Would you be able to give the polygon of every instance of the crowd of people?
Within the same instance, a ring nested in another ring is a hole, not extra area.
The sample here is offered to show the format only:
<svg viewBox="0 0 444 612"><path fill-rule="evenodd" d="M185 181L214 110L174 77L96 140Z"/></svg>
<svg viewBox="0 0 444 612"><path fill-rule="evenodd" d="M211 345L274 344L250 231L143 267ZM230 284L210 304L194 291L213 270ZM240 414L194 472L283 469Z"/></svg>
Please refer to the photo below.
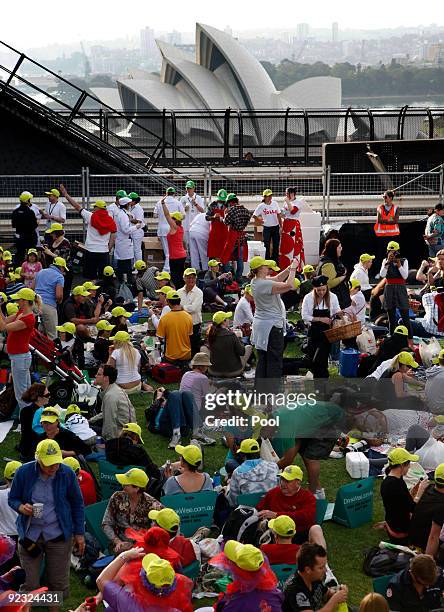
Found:
<svg viewBox="0 0 444 612"><path fill-rule="evenodd" d="M422 354L417 339L444 339L444 243L441 205L436 206L424 233L430 256L414 274L400 251L399 212L392 192L386 192L375 222L376 254L362 253L352 271L344 266L339 234L327 235L316 265L305 263L300 219L301 201L293 188L287 189L282 209L268 188L252 215L233 192L220 191L207 208L190 180L181 200L171 186L153 209L166 261L162 270L143 261L144 212L138 193L119 190L112 205L98 199L90 212L74 200L63 185L48 191L45 212L32 204L32 193L23 192L11 219L15 230L14 254L0 246L0 323L13 391L10 415L20 425L16 459L6 462L0 506L0 592L35 591L45 584L50 592L69 593L71 554L82 559L86 553L85 508L101 500L92 464L99 458L117 466L134 466L115 474L120 487L107 501L101 527L113 559L98 576L95 606L104 600L111 609L192 610L193 583L186 571L196 561L203 572L229 578L214 607L201 610L345 611L349 594L328 566L326 537L316 519L317 503L326 498L322 460L344 457L344 446L355 441L375 451L368 461L375 473L384 473L380 493L384 508L383 539L399 546L413 546L416 553L408 566L391 577L384 596L369 593L358 608L363 612L434 610L440 607L444 581L441 568L444 545L444 386L444 349L434 348L434 355ZM217 490L213 525L188 538L180 534L180 517L162 498ZM76 400L69 375L56 385L40 376L45 347L55 365L89 378L99 393L92 410ZM62 197L81 215L87 229L82 277L72 271L73 246L65 234L66 209ZM144 443L142 423L136 421L135 398L146 398L146 423L150 432L168 438L165 447L176 452L177 460L154 461ZM254 531L245 539L230 530L242 495L256 495ZM277 394L295 390L288 374L315 386L317 399L293 409L276 402ZM250 257L248 278L243 273L248 251L246 228L251 219L263 225L265 256ZM219 438L227 445L227 456L215 477L204 471L205 447L219 444ZM222 418L217 437L209 437L207 398L214 395L223 398L213 416ZM339 376L337 366L349 354L359 355L351 380ZM249 389L266 397L249 404L243 398L227 403L227 392ZM153 389L156 370L178 382ZM279 583L275 566L294 566L285 584ZM67 401L56 401L55 389L66 387ZM415 479L411 464L421 463L424 473ZM285 350L297 340L300 348L284 359ZM316 386L333 375L339 386ZM44 240L38 236L42 218L46 226ZM299 456L306 471L294 463Z"/></svg>

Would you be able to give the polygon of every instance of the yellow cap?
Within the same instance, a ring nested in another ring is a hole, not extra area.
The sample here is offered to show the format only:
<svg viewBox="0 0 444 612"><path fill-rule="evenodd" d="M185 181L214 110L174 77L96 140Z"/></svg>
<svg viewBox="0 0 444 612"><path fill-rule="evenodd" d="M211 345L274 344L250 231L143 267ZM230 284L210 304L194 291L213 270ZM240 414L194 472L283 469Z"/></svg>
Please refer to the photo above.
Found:
<svg viewBox="0 0 444 612"><path fill-rule="evenodd" d="M361 285L361 284L359 280L357 279L350 279L349 283L349 287L350 291L355 289L359 287L360 289Z"/></svg>
<svg viewBox="0 0 444 612"><path fill-rule="evenodd" d="M270 268L275 271L279 271L280 269L273 260L267 260L262 257L258 256L256 256L251 259L249 263L250 267L250 269L254 270L257 269L262 266L266 266Z"/></svg>
<svg viewBox="0 0 444 612"><path fill-rule="evenodd" d="M173 288L172 290L168 292L167 297L168 300L180 300L181 298L177 291L176 292Z"/></svg>
<svg viewBox="0 0 444 612"><path fill-rule="evenodd" d="M19 300L21 299L29 301L34 301L35 299L36 294L35 293L32 289L28 288L21 288L17 293L10 296L10 299L15 300Z"/></svg>
<svg viewBox="0 0 444 612"><path fill-rule="evenodd" d="M4 292L0 292L0 296L2 299L3 303L4 303L8 302L8 298Z"/></svg>
<svg viewBox="0 0 444 612"><path fill-rule="evenodd" d="M197 275L197 272L195 268L191 267L190 268L186 268L184 271L183 276L196 275Z"/></svg>
<svg viewBox="0 0 444 612"><path fill-rule="evenodd" d="M262 552L254 546L250 544L242 544L234 540L230 540L225 543L224 552L227 558L233 562L241 569L248 571L256 571L260 569L264 562L264 558Z"/></svg>
<svg viewBox="0 0 444 612"><path fill-rule="evenodd" d="M294 289L298 289L300 287L301 283L301 281L297 278L295 278L293 282Z"/></svg>
<svg viewBox="0 0 444 612"><path fill-rule="evenodd" d="M38 253L37 249L33 248L29 248L28 250L27 248L27 255L33 254L38 255Z"/></svg>
<svg viewBox="0 0 444 612"><path fill-rule="evenodd" d="M64 231L63 225L59 223L56 222L51 224L50 228L47 229L45 233L49 233L48 234L52 233L56 231Z"/></svg>
<svg viewBox="0 0 444 612"><path fill-rule="evenodd" d="M68 333L72 335L74 335L76 331L76 325L71 322L67 322L62 325L58 326L56 326L56 330L60 332Z"/></svg>
<svg viewBox="0 0 444 612"><path fill-rule="evenodd" d="M55 265L63 268L68 271L69 270L67 267L66 261L64 258L60 257L56 257L53 262L53 265Z"/></svg>
<svg viewBox="0 0 444 612"><path fill-rule="evenodd" d="M290 517L285 515L281 515L268 521L268 527L274 531L278 535L284 537L290 537L296 534L296 526L294 520Z"/></svg>
<svg viewBox="0 0 444 612"><path fill-rule="evenodd" d="M363 253L365 254L361 254L360 258L360 262L364 263L375 259L375 256L367 253Z"/></svg>
<svg viewBox="0 0 444 612"><path fill-rule="evenodd" d="M132 315L132 313L127 312L123 307L120 306L114 307L111 312L111 313L113 317L118 317L123 316L127 318L130 318Z"/></svg>
<svg viewBox="0 0 444 612"><path fill-rule="evenodd" d="M396 448L388 453L388 461L390 465L400 465L408 461L418 462L420 456L409 453L405 448Z"/></svg>
<svg viewBox="0 0 444 612"><path fill-rule="evenodd" d="M43 410L41 414L40 421L41 423L46 422L50 423L54 423L59 420L60 420L60 411L55 407L50 406L46 406Z"/></svg>
<svg viewBox="0 0 444 612"><path fill-rule="evenodd" d="M174 219L178 221L182 221L184 218L184 217L183 213L182 213L178 211L171 213L170 216Z"/></svg>
<svg viewBox="0 0 444 612"><path fill-rule="evenodd" d="M110 277L114 276L114 270L112 266L105 266L105 267L103 270L103 274L104 276L108 276Z"/></svg>
<svg viewBox="0 0 444 612"><path fill-rule="evenodd" d="M208 267L215 267L221 265L219 261L215 259L212 259L208 261Z"/></svg>
<svg viewBox="0 0 444 612"><path fill-rule="evenodd" d="M96 329L99 331L111 331L113 328L114 330L115 325L110 324L107 320L100 320L96 325Z"/></svg>
<svg viewBox="0 0 444 612"><path fill-rule="evenodd" d="M444 463L440 463L436 468L434 474L434 482L441 486L444 486Z"/></svg>
<svg viewBox="0 0 444 612"><path fill-rule="evenodd" d="M101 287L96 285L93 282L89 281L88 281L83 284L84 289L85 289L88 291L96 291Z"/></svg>
<svg viewBox="0 0 444 612"><path fill-rule="evenodd" d="M136 486L143 489L148 485L149 479L146 473L142 469L138 468L132 468L124 474L116 474L116 478L119 483L123 486L127 485L131 485Z"/></svg>
<svg viewBox="0 0 444 612"><path fill-rule="evenodd" d="M399 364L405 365L416 369L420 366L419 365L414 359L412 355L406 351L403 351L399 353L397 357Z"/></svg>
<svg viewBox="0 0 444 612"><path fill-rule="evenodd" d="M118 342L129 342L131 338L130 337L129 333L123 330L119 330L114 336L110 337L110 340Z"/></svg>
<svg viewBox="0 0 444 612"><path fill-rule="evenodd" d="M149 553L142 558L142 566L147 578L148 582L158 588L172 585L175 579L175 572L169 561L162 559L157 555L153 553Z"/></svg>
<svg viewBox="0 0 444 612"><path fill-rule="evenodd" d="M60 447L56 441L50 439L46 439L38 443L36 449L35 456L36 460L40 461L46 468L53 465L62 463L63 461L62 453Z"/></svg>
<svg viewBox="0 0 444 612"><path fill-rule="evenodd" d="M221 324L224 321L230 318L232 318L233 314L234 313L230 312L219 311L215 313L214 312L212 319L213 323L217 325Z"/></svg>
<svg viewBox="0 0 444 612"><path fill-rule="evenodd" d="M6 250L4 252L3 250L2 259L5 261L12 261L12 255L10 251Z"/></svg>
<svg viewBox="0 0 444 612"><path fill-rule="evenodd" d="M134 268L139 271L146 270L147 266L147 264L142 260L137 260L134 265Z"/></svg>
<svg viewBox="0 0 444 612"><path fill-rule="evenodd" d="M251 284L248 284L243 287L244 293L248 293L248 294L252 295L252 289Z"/></svg>
<svg viewBox="0 0 444 612"><path fill-rule="evenodd" d="M82 412L80 408L77 404L71 404L66 408L65 418L72 414L81 414Z"/></svg>
<svg viewBox="0 0 444 612"><path fill-rule="evenodd" d="M202 451L198 446L190 444L191 445L184 446L180 445L176 445L175 450L186 462L195 467L199 466L202 460Z"/></svg>
<svg viewBox="0 0 444 612"><path fill-rule="evenodd" d="M58 198L59 196L60 198L60 193L58 189L54 188L49 191L44 193L47 195L52 195Z"/></svg>
<svg viewBox="0 0 444 612"><path fill-rule="evenodd" d="M171 280L171 276L169 272L164 271L160 273L154 278L157 280Z"/></svg>
<svg viewBox="0 0 444 612"><path fill-rule="evenodd" d="M67 457L63 459L63 463L72 469L76 475L80 470L80 464L78 460L74 457Z"/></svg>
<svg viewBox="0 0 444 612"><path fill-rule="evenodd" d="M24 191L20 194L19 198L20 202L27 202L31 200L34 196L30 192L26 191Z"/></svg>
<svg viewBox="0 0 444 612"><path fill-rule="evenodd" d="M394 332L392 333L396 334L408 336L408 328L403 325L398 325L394 330Z"/></svg>
<svg viewBox="0 0 444 612"><path fill-rule="evenodd" d="M265 189L263 192L263 197L265 197L273 195L273 193L271 189Z"/></svg>
<svg viewBox="0 0 444 612"><path fill-rule="evenodd" d="M107 204L105 201L101 200L97 200L96 202L92 204L92 207L96 207L101 209L105 209L107 208Z"/></svg>
<svg viewBox="0 0 444 612"><path fill-rule="evenodd" d="M22 463L18 461L13 460L6 463L4 470L4 478L8 480L12 480L14 477L16 472L22 465Z"/></svg>
<svg viewBox="0 0 444 612"><path fill-rule="evenodd" d="M124 425L123 426L122 430L136 434L138 436L141 443L144 444L144 442L142 438L142 431L140 426L136 423L128 423Z"/></svg>
<svg viewBox="0 0 444 612"><path fill-rule="evenodd" d="M6 311L8 316L11 316L15 314L19 311L19 307L18 304L9 302L11 303L6 303Z"/></svg>
<svg viewBox="0 0 444 612"><path fill-rule="evenodd" d="M72 291L72 295L75 296L90 297L90 295L88 291L81 285L74 287L74 289Z"/></svg>
<svg viewBox="0 0 444 612"><path fill-rule="evenodd" d="M304 266L302 270L303 274L306 274L315 272L315 268L311 265L308 264Z"/></svg>
<svg viewBox="0 0 444 612"><path fill-rule="evenodd" d="M400 247L399 243L395 241L390 241L387 246L387 251L399 251Z"/></svg>
<svg viewBox="0 0 444 612"><path fill-rule="evenodd" d="M254 439L244 439L243 441L242 439L239 449L235 452L240 453L247 454L252 453L256 453L260 452L260 447L258 441Z"/></svg>
<svg viewBox="0 0 444 612"><path fill-rule="evenodd" d="M303 481L303 471L299 466L295 465L289 465L281 471L278 475L288 481L298 480Z"/></svg>
<svg viewBox="0 0 444 612"><path fill-rule="evenodd" d="M166 295L167 295L171 292L172 292L176 291L172 288L166 285L157 290L156 288L155 292L158 293L162 293Z"/></svg>
<svg viewBox="0 0 444 612"><path fill-rule="evenodd" d="M180 524L180 518L176 512L170 508L164 508L160 510L151 510L148 515L148 517L156 522L158 526L170 532L177 532L179 528Z"/></svg>

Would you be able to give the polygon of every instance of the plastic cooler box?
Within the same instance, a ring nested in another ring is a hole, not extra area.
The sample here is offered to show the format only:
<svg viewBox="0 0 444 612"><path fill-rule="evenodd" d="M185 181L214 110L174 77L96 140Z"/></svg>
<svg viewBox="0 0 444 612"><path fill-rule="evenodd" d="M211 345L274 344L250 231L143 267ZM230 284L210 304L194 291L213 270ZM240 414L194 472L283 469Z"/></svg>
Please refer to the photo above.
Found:
<svg viewBox="0 0 444 612"><path fill-rule="evenodd" d="M350 452L346 454L346 470L351 478L357 479L366 478L369 476L369 469L370 467L369 460L364 453L360 452Z"/></svg>
<svg viewBox="0 0 444 612"><path fill-rule="evenodd" d="M249 262L253 257L258 256L265 257L266 250L264 244L260 241L247 241L248 251L248 261L244 263L243 276L247 276L250 271Z"/></svg>

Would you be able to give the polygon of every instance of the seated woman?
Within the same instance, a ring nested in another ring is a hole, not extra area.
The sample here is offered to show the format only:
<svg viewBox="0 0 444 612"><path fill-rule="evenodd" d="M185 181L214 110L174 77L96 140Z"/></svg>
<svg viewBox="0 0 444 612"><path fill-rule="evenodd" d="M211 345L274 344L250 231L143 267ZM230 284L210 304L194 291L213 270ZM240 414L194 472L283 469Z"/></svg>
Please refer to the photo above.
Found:
<svg viewBox="0 0 444 612"><path fill-rule="evenodd" d="M402 351L407 350L409 345L408 335L408 331L406 327L401 324L394 329L393 335L385 337L380 343L375 355L370 355L362 359L358 371L359 377L364 377L369 375L375 371L383 362L389 359L392 359Z"/></svg>
<svg viewBox="0 0 444 612"><path fill-rule="evenodd" d="M381 495L385 511L385 527L391 542L402 545L407 545L411 516L416 504L419 500L422 494L429 485L428 480L420 481L409 491L403 478L408 472L411 461L419 461L419 455L413 455L403 448L397 448L388 453L388 466L385 471L386 476L381 484Z"/></svg>
<svg viewBox="0 0 444 612"><path fill-rule="evenodd" d="M114 332L115 334L120 331L128 332L127 320L132 316L132 313L126 311L124 307L120 306L116 306L116 307L112 309L111 314L112 316L110 320L110 324L114 325Z"/></svg>
<svg viewBox="0 0 444 612"><path fill-rule="evenodd" d="M114 270L112 266L106 266L103 271L102 278L96 279L97 283L100 287L101 294L107 299L111 299L113 303L117 294L119 286Z"/></svg>
<svg viewBox="0 0 444 612"><path fill-rule="evenodd" d="M86 326L80 325L76 326L73 322L67 322L62 325L55 327L59 334L59 338L55 342L67 356L69 360L75 363L82 371L85 367L85 348L84 343L79 336L83 332L88 332Z"/></svg>
<svg viewBox="0 0 444 612"><path fill-rule="evenodd" d="M156 290L158 287L156 277L159 273L159 269L155 266L145 267L145 269L139 271L135 278L135 287L137 298L137 302L138 310L141 311L144 298L150 300L157 300Z"/></svg>
<svg viewBox="0 0 444 612"><path fill-rule="evenodd" d="M420 366L414 359L412 355L406 351L401 351L392 362L391 366L384 372L379 380L377 394L383 405L388 408L398 408L406 410L414 410L421 409L423 403L419 397L408 392L408 384L412 384L424 387L423 382L411 376L411 368L415 369Z"/></svg>
<svg viewBox="0 0 444 612"><path fill-rule="evenodd" d="M143 445L143 441L141 431L141 427L136 423L128 423L123 426L120 436L106 441L105 446L106 460L116 465L120 466L137 465L144 468L150 478L160 480L162 477L160 470L147 453Z"/></svg>
<svg viewBox="0 0 444 612"><path fill-rule="evenodd" d="M55 440L61 448L63 458L79 455L87 455L91 452L91 448L76 435L70 431L60 426L60 412L56 407L47 406L42 411L40 419L40 423L45 432L37 437L37 444L41 441L47 439ZM35 453L35 446L33 450Z"/></svg>
<svg viewBox="0 0 444 612"><path fill-rule="evenodd" d="M147 529L150 524L148 515L151 510L161 510L163 505L145 492L149 479L146 473L138 468L132 468L125 474L117 474L116 479L122 486L124 490L115 492L109 500L102 522L102 530L110 541L110 546L116 554L133 547L133 542L127 539L125 532L128 528L139 529Z"/></svg>
<svg viewBox="0 0 444 612"><path fill-rule="evenodd" d="M186 371L181 380L180 387L180 391L191 392L194 401L192 438L197 440L203 444L216 444L215 440L206 436L201 429L202 419L202 413L205 409L205 398L209 390L209 381L206 375L208 368L211 364L209 357L206 353L196 353L190 363L191 371Z"/></svg>
<svg viewBox="0 0 444 612"><path fill-rule="evenodd" d="M78 405L72 404L67 407L65 415L65 422L64 424L66 429L74 434L90 447L93 447L96 443L97 434L89 425L88 421L81 411Z"/></svg>
<svg viewBox="0 0 444 612"><path fill-rule="evenodd" d="M209 347L211 365L209 369L210 376L225 378L229 378L240 376L244 370L252 351L252 347L244 345L241 340L242 332L234 332L228 328L228 320L234 314L220 311L214 314L212 318L212 324L209 329L207 339ZM207 349L201 352L207 352Z"/></svg>
<svg viewBox="0 0 444 612"><path fill-rule="evenodd" d="M224 295L226 286L232 283L232 275L230 272L222 273L220 271L221 263L213 258L208 263L208 269L204 277L204 287L203 291L204 295L204 304L212 304L219 305L222 307L227 307L227 303L224 299Z"/></svg>
<svg viewBox="0 0 444 612"><path fill-rule="evenodd" d="M33 421L36 411L48 405L50 398L50 393L44 384L40 383L33 383L22 396L23 401L29 403L20 412L20 419L21 433L18 448L21 459L25 462L34 460L33 452L38 442L38 437L36 433L33 429Z"/></svg>
<svg viewBox="0 0 444 612"><path fill-rule="evenodd" d="M109 358L109 351L111 344L109 339L112 331L116 328L106 320L101 320L96 324L97 336L94 342L94 347L92 351L92 356L94 360L94 365L98 367L99 365L107 362Z"/></svg>
<svg viewBox="0 0 444 612"><path fill-rule="evenodd" d="M202 450L197 446L191 444L187 446L177 445L175 449L180 456L179 469L181 473L177 476L172 476L168 478L164 485L164 494L169 495L187 493L195 493L208 490L213 490L213 485L210 474L198 472L198 469L202 461Z"/></svg>
<svg viewBox="0 0 444 612"><path fill-rule="evenodd" d="M127 332L119 331L109 339L114 342L112 351L108 360L108 364L116 368L118 373L117 379L117 383L128 395L141 391L142 387L141 375L139 370L140 368L141 354L132 346L130 336ZM143 388L148 391L153 389L148 385L143 384Z"/></svg>
<svg viewBox="0 0 444 612"><path fill-rule="evenodd" d="M168 293L175 291L167 285L155 290L156 292L158 301L156 307L152 307L148 308L148 314L155 329L157 330L161 317L172 310L168 304L167 299Z"/></svg>
<svg viewBox="0 0 444 612"><path fill-rule="evenodd" d="M251 284L247 284L244 288L241 296L236 306L234 313L233 325L234 327L242 330L243 338L250 339L254 315L254 297L253 299Z"/></svg>

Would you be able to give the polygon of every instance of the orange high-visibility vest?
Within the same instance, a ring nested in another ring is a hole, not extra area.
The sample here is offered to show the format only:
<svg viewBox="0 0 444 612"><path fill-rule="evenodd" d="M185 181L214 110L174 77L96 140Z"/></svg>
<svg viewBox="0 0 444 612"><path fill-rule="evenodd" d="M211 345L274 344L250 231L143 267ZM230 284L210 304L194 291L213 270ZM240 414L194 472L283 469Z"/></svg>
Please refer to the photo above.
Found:
<svg viewBox="0 0 444 612"><path fill-rule="evenodd" d="M398 236L400 233L398 224L393 225L389 225L383 222L388 221L395 219L396 212L398 207L392 204L390 209L387 213L383 204L378 207L377 211L382 219L383 223L376 222L374 226L375 235L379 237L392 236Z"/></svg>

